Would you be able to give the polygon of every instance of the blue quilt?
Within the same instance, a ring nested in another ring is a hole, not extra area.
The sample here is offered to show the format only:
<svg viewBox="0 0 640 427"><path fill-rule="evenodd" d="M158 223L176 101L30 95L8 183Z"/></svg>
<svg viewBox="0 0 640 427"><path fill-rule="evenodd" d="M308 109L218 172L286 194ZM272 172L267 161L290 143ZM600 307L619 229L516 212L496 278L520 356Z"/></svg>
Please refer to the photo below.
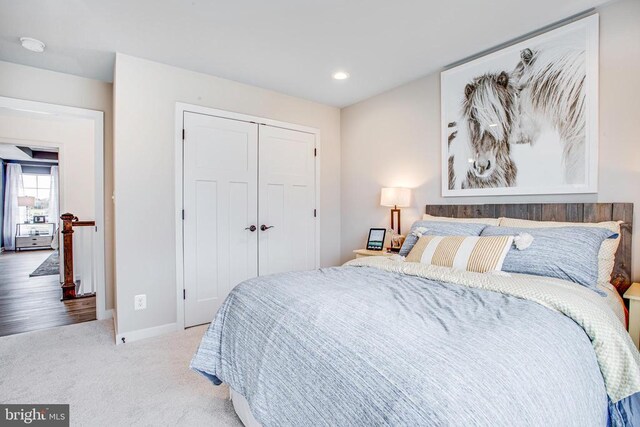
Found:
<svg viewBox="0 0 640 427"><path fill-rule="evenodd" d="M190 366L217 384L224 382L247 399L254 417L265 426L348 425L606 426L609 422L608 397L592 345L587 335L573 320L540 304L503 294L367 267L347 266L253 278L236 286L223 304L204 337Z"/></svg>

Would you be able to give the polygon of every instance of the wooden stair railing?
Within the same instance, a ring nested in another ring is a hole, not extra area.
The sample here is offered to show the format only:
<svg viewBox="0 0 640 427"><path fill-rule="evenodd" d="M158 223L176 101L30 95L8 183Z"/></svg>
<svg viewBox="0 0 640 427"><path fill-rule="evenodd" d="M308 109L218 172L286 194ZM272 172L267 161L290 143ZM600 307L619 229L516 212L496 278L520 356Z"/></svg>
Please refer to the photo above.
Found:
<svg viewBox="0 0 640 427"><path fill-rule="evenodd" d="M63 255L64 265L64 280L62 284L62 300L76 299L76 284L74 278L73 251L73 227L78 226L95 226L95 221L79 221L77 217L70 213L65 213L60 217L63 222L62 228L64 253Z"/></svg>

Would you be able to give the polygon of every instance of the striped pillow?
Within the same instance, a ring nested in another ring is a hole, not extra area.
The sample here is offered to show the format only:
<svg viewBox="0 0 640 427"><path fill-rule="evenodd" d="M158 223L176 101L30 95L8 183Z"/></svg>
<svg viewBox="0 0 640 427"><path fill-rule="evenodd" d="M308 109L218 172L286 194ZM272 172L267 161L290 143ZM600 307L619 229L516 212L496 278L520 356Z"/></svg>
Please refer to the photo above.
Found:
<svg viewBox="0 0 640 427"><path fill-rule="evenodd" d="M410 252L413 246L417 241L419 237L415 232L418 228L427 228L426 232L422 232L421 235L448 236L479 236L483 229L488 225L477 223L470 223L450 222L422 220L414 222L400 250L399 255L406 257Z"/></svg>
<svg viewBox="0 0 640 427"><path fill-rule="evenodd" d="M494 236L490 237L470 236L427 236L420 237L406 258L406 262L416 262L482 273L492 271L500 271L505 258L513 242L514 236Z"/></svg>

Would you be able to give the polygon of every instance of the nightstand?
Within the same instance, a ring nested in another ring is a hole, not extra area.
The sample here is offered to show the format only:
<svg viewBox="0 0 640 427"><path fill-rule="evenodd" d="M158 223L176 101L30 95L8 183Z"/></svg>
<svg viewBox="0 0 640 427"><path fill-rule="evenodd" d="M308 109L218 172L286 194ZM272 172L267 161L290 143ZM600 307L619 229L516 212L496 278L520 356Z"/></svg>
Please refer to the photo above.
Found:
<svg viewBox="0 0 640 427"><path fill-rule="evenodd" d="M377 250L358 249L353 251L355 254L356 259L359 258L374 256L382 256L389 257L398 253L387 252L386 250L375 251Z"/></svg>
<svg viewBox="0 0 640 427"><path fill-rule="evenodd" d="M640 283L633 283L625 293L624 298L629 300L629 332L636 347L639 347L640 333Z"/></svg>

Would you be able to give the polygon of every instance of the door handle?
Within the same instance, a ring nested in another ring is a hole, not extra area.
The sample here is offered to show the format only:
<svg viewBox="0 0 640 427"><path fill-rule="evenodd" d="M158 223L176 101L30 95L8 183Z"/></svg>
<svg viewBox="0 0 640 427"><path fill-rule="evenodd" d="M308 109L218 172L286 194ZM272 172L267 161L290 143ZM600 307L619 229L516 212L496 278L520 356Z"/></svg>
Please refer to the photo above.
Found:
<svg viewBox="0 0 640 427"><path fill-rule="evenodd" d="M248 230L252 232L255 232L257 228L256 227L255 225L251 225L250 227L246 227L245 230Z"/></svg>
<svg viewBox="0 0 640 427"><path fill-rule="evenodd" d="M273 226L267 226L263 224L263 225L260 226L260 230L263 231L265 231L269 229L275 227Z"/></svg>

